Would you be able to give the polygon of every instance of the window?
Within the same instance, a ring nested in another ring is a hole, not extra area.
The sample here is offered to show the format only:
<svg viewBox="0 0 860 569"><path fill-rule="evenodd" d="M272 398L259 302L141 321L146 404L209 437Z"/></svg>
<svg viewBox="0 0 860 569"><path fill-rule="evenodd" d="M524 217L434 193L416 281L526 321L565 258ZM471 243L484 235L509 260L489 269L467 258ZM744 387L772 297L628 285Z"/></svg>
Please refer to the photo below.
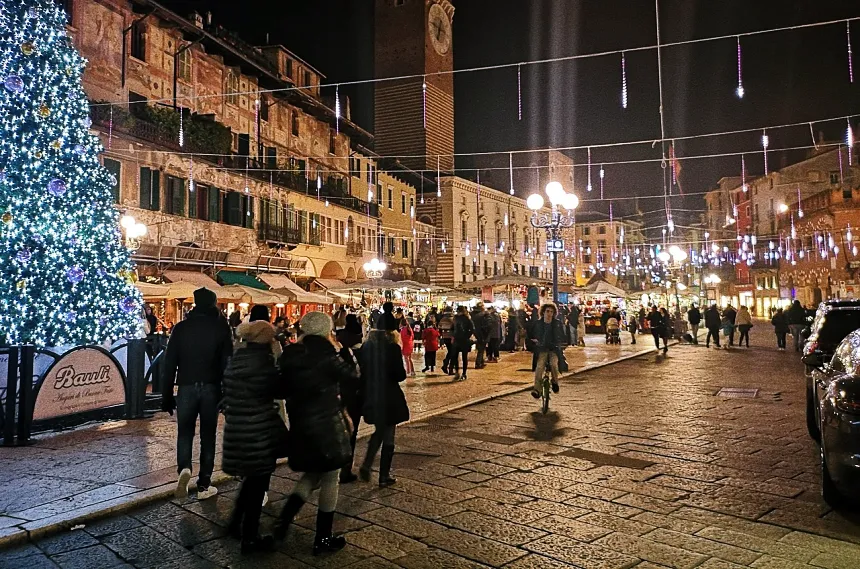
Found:
<svg viewBox="0 0 860 569"><path fill-rule="evenodd" d="M405 0L395 0L394 4L396 8L397 7L400 7L404 5L405 4Z"/></svg>
<svg viewBox="0 0 860 569"><path fill-rule="evenodd" d="M387 205L388 209L393 209L393 189L390 185L388 188L387 195Z"/></svg>
<svg viewBox="0 0 860 569"><path fill-rule="evenodd" d="M115 182L111 188L111 193L115 203L120 203L120 191L121 169L121 162L107 158L104 158L103 163L104 166L113 177Z"/></svg>
<svg viewBox="0 0 860 569"><path fill-rule="evenodd" d="M221 191L218 188L212 187L208 189L208 220L215 222L223 222Z"/></svg>
<svg viewBox="0 0 860 569"><path fill-rule="evenodd" d="M209 213L208 209L209 205L209 199L210 187L195 183L194 192L190 192L189 203L189 217L194 217L201 220L209 220Z"/></svg>
<svg viewBox="0 0 860 569"><path fill-rule="evenodd" d="M599 225L598 233L602 235L606 234L606 227L605 225L601 225L600 227Z"/></svg>
<svg viewBox="0 0 860 569"><path fill-rule="evenodd" d="M278 169L277 158L277 147L264 147L264 151L266 166L269 169L275 170Z"/></svg>
<svg viewBox="0 0 860 569"><path fill-rule="evenodd" d="M464 241L468 240L468 220L464 218L462 219L461 220L461 240Z"/></svg>
<svg viewBox="0 0 860 569"><path fill-rule="evenodd" d="M373 164L370 162L368 162L367 167L366 173L366 178L368 185L370 185L374 183L373 176Z"/></svg>
<svg viewBox="0 0 860 569"><path fill-rule="evenodd" d="M291 132L293 136L299 136L299 114L298 110L293 110L291 113Z"/></svg>
<svg viewBox="0 0 860 569"><path fill-rule="evenodd" d="M499 274L498 263L497 261L494 261L493 266L493 276L497 276Z"/></svg>
<svg viewBox="0 0 860 569"><path fill-rule="evenodd" d="M191 49L187 48L180 52L177 57L177 70L179 79L188 82L192 82L192 56Z"/></svg>
<svg viewBox="0 0 860 569"><path fill-rule="evenodd" d="M473 275L477 275L478 271L478 263L476 258L472 258L472 273Z"/></svg>
<svg viewBox="0 0 860 569"><path fill-rule="evenodd" d="M165 176L166 194L165 212L174 215L185 215L185 203L186 197L184 180L174 176Z"/></svg>
<svg viewBox="0 0 860 569"><path fill-rule="evenodd" d="M131 31L131 56L141 61L146 61L146 31L145 24L139 20L137 20L132 24Z"/></svg>
<svg viewBox="0 0 860 569"><path fill-rule="evenodd" d="M463 257L461 259L461 273L463 273L465 279L466 267L466 259L467 258Z"/></svg>
<svg viewBox="0 0 860 569"><path fill-rule="evenodd" d="M590 227L588 226L584 226L583 229L583 235L590 235Z"/></svg>
<svg viewBox="0 0 860 569"><path fill-rule="evenodd" d="M388 254L391 255L395 255L396 253L396 244L395 239L393 236L388 238Z"/></svg>
<svg viewBox="0 0 860 569"><path fill-rule="evenodd" d="M223 201L223 221L228 224L241 227L243 222L242 217L242 196L237 192L228 191L224 196Z"/></svg>
<svg viewBox="0 0 860 569"><path fill-rule="evenodd" d="M160 172L146 167L141 167L139 181L140 186L139 199L140 208L156 211L160 210Z"/></svg>
<svg viewBox="0 0 860 569"><path fill-rule="evenodd" d="M227 102L234 105L238 103L239 79L235 72L231 70L228 70L225 82L225 93Z"/></svg>
<svg viewBox="0 0 860 569"><path fill-rule="evenodd" d="M840 176L838 171L832 171L829 173L829 177L830 185L834 186L840 184Z"/></svg>
<svg viewBox="0 0 860 569"><path fill-rule="evenodd" d="M842 194L843 200L852 200L853 197L852 192L850 185L845 185L842 190Z"/></svg>
<svg viewBox="0 0 860 569"><path fill-rule="evenodd" d="M286 60L286 73L287 77L292 78L293 76L293 60L288 58Z"/></svg>
<svg viewBox="0 0 860 569"><path fill-rule="evenodd" d="M334 129L330 129L329 136L329 154L336 154L336 132Z"/></svg>
<svg viewBox="0 0 860 569"><path fill-rule="evenodd" d="M269 113L270 103L265 95L261 95L259 101L259 114L260 120L267 122L269 121Z"/></svg>
<svg viewBox="0 0 860 569"><path fill-rule="evenodd" d="M196 183L189 183L187 204L188 203L188 218L199 219L198 212L199 210L198 205L198 201L199 189Z"/></svg>
<svg viewBox="0 0 860 569"><path fill-rule="evenodd" d="M406 208L407 206L407 197L405 192L401 192L401 213L405 215L407 212Z"/></svg>
<svg viewBox="0 0 860 569"><path fill-rule="evenodd" d="M410 196L410 207L409 214L410 212L410 217L414 217L415 211L415 198L414 196Z"/></svg>
<svg viewBox="0 0 860 569"><path fill-rule="evenodd" d="M488 261L485 259L483 262L483 274L484 276L488 276L489 275L488 268Z"/></svg>
<svg viewBox="0 0 860 569"><path fill-rule="evenodd" d="M479 245L481 244L485 244L486 242L486 225L479 220L479 230L478 239Z"/></svg>
<svg viewBox="0 0 860 569"><path fill-rule="evenodd" d="M406 259L410 258L409 257L409 243L408 239L402 239L401 241L402 257Z"/></svg>
<svg viewBox="0 0 860 569"><path fill-rule="evenodd" d="M303 74L304 76L304 80L303 85L306 86L312 86L312 79L311 72L308 70L304 70Z"/></svg>

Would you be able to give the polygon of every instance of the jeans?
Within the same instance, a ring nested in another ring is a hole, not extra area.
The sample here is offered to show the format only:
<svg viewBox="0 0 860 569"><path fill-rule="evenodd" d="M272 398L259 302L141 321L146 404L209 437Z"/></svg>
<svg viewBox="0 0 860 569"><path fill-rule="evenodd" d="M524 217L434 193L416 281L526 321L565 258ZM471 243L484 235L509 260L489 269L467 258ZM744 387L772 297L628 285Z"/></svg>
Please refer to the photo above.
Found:
<svg viewBox="0 0 860 569"><path fill-rule="evenodd" d="M543 374L548 361L549 363L551 371L552 382L557 384L559 375L558 364L558 354L554 351L542 351L537 354L537 360L535 368L535 378L534 389L540 392L542 387Z"/></svg>
<svg viewBox="0 0 860 569"><path fill-rule="evenodd" d="M459 371L459 364L458 359L462 357L462 369L463 375L467 374L469 349L465 348L460 348L454 347L451 353L451 359L449 363L449 370ZM477 359L476 361L476 369L477 367Z"/></svg>
<svg viewBox="0 0 860 569"><path fill-rule="evenodd" d="M361 469L365 471L370 471L372 465L377 453L379 452L380 446L393 447L395 439L396 425L375 425L375 429L368 442L367 452Z"/></svg>
<svg viewBox="0 0 860 569"><path fill-rule="evenodd" d="M499 358L499 352L500 338L490 338L489 341L487 355L488 353L488 358L496 360Z"/></svg>
<svg viewBox="0 0 860 569"><path fill-rule="evenodd" d="M452 358L454 357L454 353L453 344L451 339L442 339L442 343L446 348L446 354L442 364L443 370L449 367L451 363Z"/></svg>
<svg viewBox="0 0 860 569"><path fill-rule="evenodd" d="M749 346L749 338L750 326L745 325L739 327L740 334L738 344L740 346L744 345L744 340L748 348Z"/></svg>
<svg viewBox="0 0 860 569"><path fill-rule="evenodd" d="M262 503L265 493L269 487L271 474L246 477L242 482L233 516L232 524L241 527L241 538L247 541L255 539L259 533L260 518L262 510Z"/></svg>
<svg viewBox="0 0 860 569"><path fill-rule="evenodd" d="M735 334L736 327L733 325L730 330L730 331L728 335L729 342L729 346L734 346Z"/></svg>
<svg viewBox="0 0 860 569"><path fill-rule="evenodd" d="M694 344L698 344L698 333L700 325L701 324L695 323L697 324L691 324L691 334L693 338L693 342Z"/></svg>
<svg viewBox="0 0 860 569"><path fill-rule="evenodd" d="M803 345L803 341L801 335L804 325L802 324L791 324L789 326L790 332L794 338L795 350L800 352Z"/></svg>
<svg viewBox="0 0 860 569"><path fill-rule="evenodd" d="M475 368L478 369L485 365L485 361L486 341L482 340L476 340L476 351ZM464 361L464 371L466 366ZM454 366L457 365L455 360Z"/></svg>
<svg viewBox="0 0 860 569"><path fill-rule="evenodd" d="M781 332L776 332L777 342L778 348L780 348L784 350L786 347L786 337L787 333L783 331L779 331Z"/></svg>
<svg viewBox="0 0 860 569"><path fill-rule="evenodd" d="M661 329L656 329L652 328L651 331L655 344L656 348L660 349L660 342L661 336L663 339L664 348L667 348L667 342L666 337Z"/></svg>
<svg viewBox="0 0 860 569"><path fill-rule="evenodd" d="M719 328L708 328L708 331L706 339L706 347L710 345L711 338L713 338L716 347L720 347Z"/></svg>
<svg viewBox="0 0 860 569"><path fill-rule="evenodd" d="M631 344L636 344L636 332L635 330L631 330L630 332L631 336Z"/></svg>
<svg viewBox="0 0 860 569"><path fill-rule="evenodd" d="M314 489L320 487L318 510L326 513L334 511L337 505L339 478L339 470L325 472L309 472L303 473L301 477L293 489L292 494L300 497L303 502L307 502Z"/></svg>
<svg viewBox="0 0 860 569"><path fill-rule="evenodd" d="M214 465L218 416L218 406L221 395L219 386L212 384L195 383L188 385L180 385L176 399L178 436L177 445L177 459L178 473L185 469L192 469L192 448L197 418L200 417L200 468L197 485L199 489L207 488L210 484Z"/></svg>
<svg viewBox="0 0 860 569"><path fill-rule="evenodd" d="M578 330L577 326L572 325L568 325L570 337L571 342L570 345L574 346L578 345Z"/></svg>

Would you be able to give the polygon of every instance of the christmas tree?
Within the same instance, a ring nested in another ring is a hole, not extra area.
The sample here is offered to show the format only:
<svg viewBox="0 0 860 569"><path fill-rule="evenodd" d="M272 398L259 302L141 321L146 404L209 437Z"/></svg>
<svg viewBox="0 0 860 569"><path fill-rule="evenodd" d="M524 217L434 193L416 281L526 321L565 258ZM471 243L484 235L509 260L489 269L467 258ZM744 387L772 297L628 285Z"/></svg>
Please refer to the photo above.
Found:
<svg viewBox="0 0 860 569"><path fill-rule="evenodd" d="M0 343L61 346L97 343L127 336L136 329L141 301L132 280L134 273L129 251L123 245L111 192L116 180L98 161L98 155L103 149L97 136L90 133L89 104L80 82L86 61L75 50L65 30L65 14L51 0L1 0L0 5Z"/></svg>

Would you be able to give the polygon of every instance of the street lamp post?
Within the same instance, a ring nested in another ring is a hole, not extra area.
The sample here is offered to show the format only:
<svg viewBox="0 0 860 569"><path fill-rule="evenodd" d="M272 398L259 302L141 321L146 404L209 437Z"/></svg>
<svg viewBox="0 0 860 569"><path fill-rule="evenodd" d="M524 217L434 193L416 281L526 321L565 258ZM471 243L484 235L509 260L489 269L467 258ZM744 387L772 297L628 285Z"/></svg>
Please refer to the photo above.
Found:
<svg viewBox="0 0 860 569"><path fill-rule="evenodd" d="M140 238L146 235L147 231L146 225L136 221L134 217L126 214L121 217L120 221L120 225L125 237L124 244L131 251L137 251L140 247Z"/></svg>
<svg viewBox="0 0 860 569"><path fill-rule="evenodd" d="M547 184L545 191L551 205L550 213L540 211L544 206L545 201L542 195L538 193L531 194L527 200L527 205L533 212L529 222L534 228L546 230L548 239L547 243L548 251L552 253L552 269L553 301L558 303L558 253L564 250L564 245L560 237L560 230L574 226L574 212L579 204L579 199L575 194L566 192L560 182L552 181Z"/></svg>

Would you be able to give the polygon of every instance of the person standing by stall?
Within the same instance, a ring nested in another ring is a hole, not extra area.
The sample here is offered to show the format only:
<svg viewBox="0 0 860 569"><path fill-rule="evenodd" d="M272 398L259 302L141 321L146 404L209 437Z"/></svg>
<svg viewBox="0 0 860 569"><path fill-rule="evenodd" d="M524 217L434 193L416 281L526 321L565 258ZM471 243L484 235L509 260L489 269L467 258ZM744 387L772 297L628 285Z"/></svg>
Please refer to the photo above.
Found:
<svg viewBox="0 0 860 569"><path fill-rule="evenodd" d="M429 320L427 325L422 332L422 339L424 350L425 368L421 371L425 374L428 370L432 373L435 373L436 359L436 354L439 348L439 342L440 334L432 320Z"/></svg>
<svg viewBox="0 0 860 569"><path fill-rule="evenodd" d="M468 355L471 350L472 342L472 337L475 333L475 329L471 320L466 306L462 305L458 308L458 315L454 318L453 341L453 351L452 358L449 364L449 370L454 372L454 381L464 381L467 379ZM460 376L458 359L462 358L462 374Z"/></svg>
<svg viewBox="0 0 860 569"><path fill-rule="evenodd" d="M499 359L499 347L501 342L502 332L502 327L501 318L493 305L489 309L486 317L488 330L488 363L498 363Z"/></svg>
<svg viewBox="0 0 860 569"><path fill-rule="evenodd" d="M400 327L399 332L401 339L402 355L404 360L406 373L408 377L415 377L414 365L412 361L412 356L414 349L414 332L406 317L402 317L399 322Z"/></svg>
<svg viewBox="0 0 860 569"><path fill-rule="evenodd" d="M487 320L487 313L482 302L478 302L471 314L471 321L474 331L476 351L475 365L475 369L482 369L485 365L485 356L488 340L489 327Z"/></svg>

